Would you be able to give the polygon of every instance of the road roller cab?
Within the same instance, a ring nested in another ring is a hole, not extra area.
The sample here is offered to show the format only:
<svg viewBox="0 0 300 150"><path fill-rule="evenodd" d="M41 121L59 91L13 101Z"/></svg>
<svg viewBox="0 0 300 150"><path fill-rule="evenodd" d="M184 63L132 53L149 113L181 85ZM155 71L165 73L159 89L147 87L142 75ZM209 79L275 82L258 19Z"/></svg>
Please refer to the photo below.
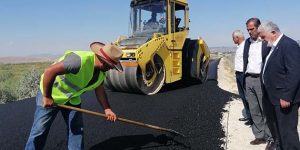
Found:
<svg viewBox="0 0 300 150"><path fill-rule="evenodd" d="M206 80L208 65L210 56L208 47L201 38L194 40L187 38L189 27L189 11L187 0L132 0L130 4L131 9L130 18L130 25L131 33L129 37L120 36L115 43L122 48L124 54L121 60L124 70L121 74L114 70L107 71L107 79L105 83L106 87L116 91L139 92L149 95L155 94L161 89L164 84L172 83L184 78L186 79L195 78L202 82Z"/></svg>

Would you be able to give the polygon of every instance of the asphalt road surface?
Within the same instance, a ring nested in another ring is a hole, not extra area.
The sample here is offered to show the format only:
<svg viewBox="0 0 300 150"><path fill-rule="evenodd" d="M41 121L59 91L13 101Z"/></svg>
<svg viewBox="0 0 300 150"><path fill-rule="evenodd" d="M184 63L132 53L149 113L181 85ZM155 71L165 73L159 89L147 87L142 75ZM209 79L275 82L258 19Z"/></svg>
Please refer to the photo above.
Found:
<svg viewBox="0 0 300 150"><path fill-rule="evenodd" d="M146 128L119 122L111 123L100 117L84 114L84 139L85 149L97 150L152 149L158 150L171 149L218 150L223 143L224 133L220 121L225 103L229 100L232 94L219 88L216 80L209 80L204 84L200 84L193 82L179 82L165 86L161 92L152 96L128 93L116 92L108 92L109 99L114 112L120 117L168 128L175 130L187 136L186 137L174 136L168 133ZM32 124L35 107L35 99L31 98L26 100L0 105L0 150L24 149ZM46 150L67 149L66 127L60 113L59 113L51 127L45 147ZM82 96L83 101L82 108L94 111L104 112L96 100L93 92L89 92ZM216 75L217 61L212 61L213 65L210 66L210 73Z"/></svg>

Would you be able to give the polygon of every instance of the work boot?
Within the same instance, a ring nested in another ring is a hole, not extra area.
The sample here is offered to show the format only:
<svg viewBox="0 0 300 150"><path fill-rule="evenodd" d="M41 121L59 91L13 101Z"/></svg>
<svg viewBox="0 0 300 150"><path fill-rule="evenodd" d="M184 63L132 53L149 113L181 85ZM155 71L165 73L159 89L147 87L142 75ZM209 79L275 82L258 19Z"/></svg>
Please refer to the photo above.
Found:
<svg viewBox="0 0 300 150"><path fill-rule="evenodd" d="M254 140L250 142L251 145L255 145L264 144L266 143L266 140L264 139L255 138Z"/></svg>
<svg viewBox="0 0 300 150"><path fill-rule="evenodd" d="M237 120L242 121L248 121L250 119L245 117L244 118L240 118Z"/></svg>
<svg viewBox="0 0 300 150"><path fill-rule="evenodd" d="M268 141L268 143L265 149L266 150L276 150L276 145L274 141Z"/></svg>
<svg viewBox="0 0 300 150"><path fill-rule="evenodd" d="M246 121L244 124L246 125L250 125L250 127L253 123L253 121L251 120Z"/></svg>

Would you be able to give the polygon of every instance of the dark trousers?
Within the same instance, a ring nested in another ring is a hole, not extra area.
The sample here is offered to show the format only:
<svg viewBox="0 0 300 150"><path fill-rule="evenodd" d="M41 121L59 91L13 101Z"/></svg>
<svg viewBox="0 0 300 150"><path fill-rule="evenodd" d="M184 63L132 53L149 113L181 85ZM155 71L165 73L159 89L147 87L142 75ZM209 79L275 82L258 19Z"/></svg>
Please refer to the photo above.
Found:
<svg viewBox="0 0 300 150"><path fill-rule="evenodd" d="M244 80L244 76L243 72L239 72L237 71L235 72L236 76L236 81L238 89L239 95L242 100L246 114L246 118L247 118L251 119L251 115L249 109L249 105L246 99L245 94Z"/></svg>
<svg viewBox="0 0 300 150"><path fill-rule="evenodd" d="M268 126L274 141L276 143L277 147L278 150L280 150L280 139L279 134L278 127L276 119L275 110L273 104L271 104L271 103L266 92L263 87L263 97L262 104L264 109L264 113L267 121L267 124Z"/></svg>
<svg viewBox="0 0 300 150"><path fill-rule="evenodd" d="M298 111L299 105L297 104L295 104L290 107L286 109L281 109L280 106L275 106L275 111L277 122L279 133L280 140L281 146L283 150L300 150L300 146L298 133L297 129L298 121Z"/></svg>
<svg viewBox="0 0 300 150"><path fill-rule="evenodd" d="M298 114L299 104L294 104L289 107L290 108L283 109L278 105L279 106L275 105L277 106L271 104L267 94L264 91L264 99L263 101L264 103L268 126L275 141L278 145L277 149L288 150L300 150L300 146L298 133L297 129L298 121Z"/></svg>

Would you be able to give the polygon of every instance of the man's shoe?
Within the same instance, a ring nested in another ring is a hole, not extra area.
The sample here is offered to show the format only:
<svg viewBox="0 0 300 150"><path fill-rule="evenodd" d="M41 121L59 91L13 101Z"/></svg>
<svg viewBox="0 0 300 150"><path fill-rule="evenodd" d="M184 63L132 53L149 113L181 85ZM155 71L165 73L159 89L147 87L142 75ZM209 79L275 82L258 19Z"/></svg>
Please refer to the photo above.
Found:
<svg viewBox="0 0 300 150"><path fill-rule="evenodd" d="M266 150L276 150L276 146L277 146L274 141L268 141L268 143L265 149Z"/></svg>
<svg viewBox="0 0 300 150"><path fill-rule="evenodd" d="M249 120L243 124L248 125L250 125L250 127L253 123L253 121L251 120Z"/></svg>
<svg viewBox="0 0 300 150"><path fill-rule="evenodd" d="M250 119L246 118L239 118L239 121L248 121Z"/></svg>
<svg viewBox="0 0 300 150"><path fill-rule="evenodd" d="M249 143L252 145L254 145L265 144L266 142L266 140L264 139L259 139L257 138Z"/></svg>

